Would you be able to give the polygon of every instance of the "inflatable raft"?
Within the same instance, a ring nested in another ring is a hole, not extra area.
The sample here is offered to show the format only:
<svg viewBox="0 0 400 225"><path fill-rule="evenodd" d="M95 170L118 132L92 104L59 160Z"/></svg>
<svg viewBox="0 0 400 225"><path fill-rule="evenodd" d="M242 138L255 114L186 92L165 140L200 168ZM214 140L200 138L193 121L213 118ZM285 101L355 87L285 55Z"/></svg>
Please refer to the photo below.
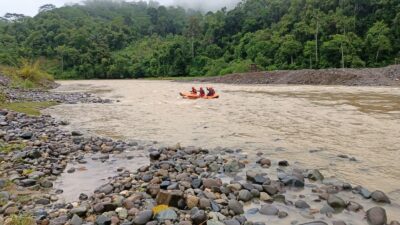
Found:
<svg viewBox="0 0 400 225"><path fill-rule="evenodd" d="M204 96L202 97L198 95L191 92L180 92L180 94L183 98L190 99L197 99L201 98L206 99L214 99L219 98L219 95L217 94L212 95L214 96Z"/></svg>

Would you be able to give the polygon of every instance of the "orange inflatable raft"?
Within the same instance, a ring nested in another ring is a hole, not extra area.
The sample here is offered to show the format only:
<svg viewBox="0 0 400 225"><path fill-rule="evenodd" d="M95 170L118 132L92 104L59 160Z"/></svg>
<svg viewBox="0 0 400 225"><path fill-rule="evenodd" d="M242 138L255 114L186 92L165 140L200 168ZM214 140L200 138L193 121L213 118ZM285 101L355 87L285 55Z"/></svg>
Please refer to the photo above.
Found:
<svg viewBox="0 0 400 225"><path fill-rule="evenodd" d="M217 94L212 95L214 96L205 96L201 97L198 95L191 92L180 92L180 94L183 98L190 99L196 99L200 98L207 99L214 99L219 98L219 95Z"/></svg>

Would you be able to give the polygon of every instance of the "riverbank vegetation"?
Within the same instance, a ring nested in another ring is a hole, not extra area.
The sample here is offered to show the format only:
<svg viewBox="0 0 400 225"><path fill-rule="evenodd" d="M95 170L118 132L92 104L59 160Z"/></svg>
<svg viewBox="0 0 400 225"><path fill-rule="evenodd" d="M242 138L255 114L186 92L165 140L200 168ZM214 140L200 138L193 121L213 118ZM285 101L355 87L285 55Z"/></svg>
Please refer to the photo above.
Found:
<svg viewBox="0 0 400 225"><path fill-rule="evenodd" d="M250 71L250 64L256 64L259 70L318 68L336 68L379 67L400 62L400 2L375 0L362 1L356 0L343 1L329 0L245 0L231 10L224 9L214 12L205 13L176 7L164 7L155 2L112 2L104 1L88 1L80 5L71 5L59 8L52 5L41 6L39 15L32 18L17 14L6 14L0 21L0 65L21 66L23 59L33 60L44 59L43 69L60 79L125 78L135 78L169 76L181 76L218 75Z"/></svg>

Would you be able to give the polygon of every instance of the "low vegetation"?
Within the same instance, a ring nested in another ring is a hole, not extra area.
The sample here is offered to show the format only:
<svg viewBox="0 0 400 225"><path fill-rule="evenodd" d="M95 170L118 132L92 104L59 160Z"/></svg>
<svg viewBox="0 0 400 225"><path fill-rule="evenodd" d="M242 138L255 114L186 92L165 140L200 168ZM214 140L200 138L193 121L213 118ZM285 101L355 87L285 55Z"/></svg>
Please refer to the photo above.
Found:
<svg viewBox="0 0 400 225"><path fill-rule="evenodd" d="M11 82L9 85L12 87L29 89L34 88L41 88L45 87L48 83L53 81L53 77L42 69L40 65L41 64L39 60L32 63L28 62L27 60L23 60L20 66L0 66L0 73L10 78Z"/></svg>
<svg viewBox="0 0 400 225"><path fill-rule="evenodd" d="M10 218L12 219L5 225L36 225L34 218L28 215L14 215Z"/></svg>
<svg viewBox="0 0 400 225"><path fill-rule="evenodd" d="M25 148L25 144L21 143L15 143L11 144L9 143L5 143L1 141L0 142L0 153L4 153L7 154L13 151L23 150L21 149Z"/></svg>
<svg viewBox="0 0 400 225"><path fill-rule="evenodd" d="M40 111L44 109L58 104L58 103L50 101L45 101L47 102L22 102L4 103L0 104L0 108L2 108L12 110L18 112L23 113L34 116L38 116L40 115Z"/></svg>

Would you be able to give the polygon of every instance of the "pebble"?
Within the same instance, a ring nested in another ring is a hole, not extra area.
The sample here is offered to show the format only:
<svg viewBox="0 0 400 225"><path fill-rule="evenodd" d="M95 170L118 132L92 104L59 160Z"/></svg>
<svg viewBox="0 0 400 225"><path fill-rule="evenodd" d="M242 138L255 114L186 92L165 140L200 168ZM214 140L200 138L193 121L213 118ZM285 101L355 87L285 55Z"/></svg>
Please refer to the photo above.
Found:
<svg viewBox="0 0 400 225"><path fill-rule="evenodd" d="M279 211L276 207L272 205L269 205L265 204L267 205L262 205L259 211L261 213L259 214L268 215L277 215Z"/></svg>
<svg viewBox="0 0 400 225"><path fill-rule="evenodd" d="M373 207L366 212L366 216L367 220L370 225L383 225L387 223L387 217L386 212L383 208L379 207Z"/></svg>

